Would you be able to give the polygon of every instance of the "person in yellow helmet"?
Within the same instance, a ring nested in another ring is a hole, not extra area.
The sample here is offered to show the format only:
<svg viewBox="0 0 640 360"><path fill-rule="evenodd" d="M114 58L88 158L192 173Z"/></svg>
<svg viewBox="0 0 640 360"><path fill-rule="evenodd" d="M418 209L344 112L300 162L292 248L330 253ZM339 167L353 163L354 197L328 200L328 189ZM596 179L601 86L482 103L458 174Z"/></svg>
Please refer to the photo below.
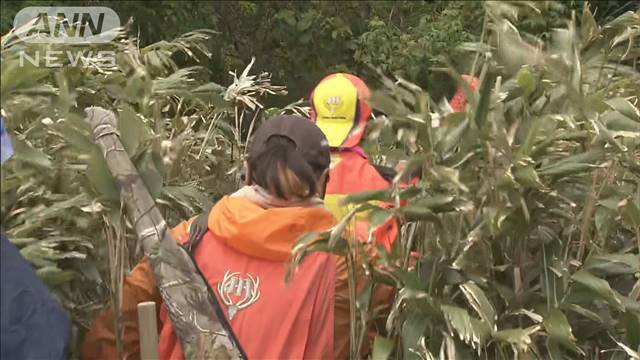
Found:
<svg viewBox="0 0 640 360"><path fill-rule="evenodd" d="M371 91L362 80L354 75L343 73L334 73L323 78L313 90L310 97L311 109L311 118L326 136L331 150L331 162L327 187L325 194L325 206L339 220L349 212L350 207L341 205L341 200L349 194L366 191L381 190L389 188L395 173L393 169L371 164L360 145L364 135L366 123L371 118L372 110L367 101ZM350 241L359 241L367 244L367 249L374 254L378 251L378 244L389 252L398 232L398 228L395 220L392 216L380 226L372 227L367 220L366 214L359 214L346 229L345 236ZM335 290L336 302L335 311L335 326L348 326L350 319L350 311L348 304L349 290L347 278L337 277ZM350 346L350 337L336 338L334 340L334 353L337 359L344 359L348 357ZM391 303L393 288L378 286L374 291L372 303L377 304ZM358 280L365 274L358 274L357 287L358 294L363 289L364 281ZM337 271L337 274L347 274L347 271ZM369 239L373 240L375 244L368 244ZM347 270L344 262L337 267L343 266Z"/></svg>
<svg viewBox="0 0 640 360"><path fill-rule="evenodd" d="M366 191L387 189L395 173L392 169L371 164L360 145L365 131L366 122L371 118L372 110L366 100L370 95L370 90L362 80L354 75L343 73L336 73L327 76L320 81L311 94L311 118L327 137L331 151L331 158L330 179L327 187L325 206L339 219L346 215L349 209L340 205L340 201L349 194ZM395 222L389 221L381 229L373 229L377 243L382 245L389 251L397 230ZM359 222L356 234L360 241L368 239L370 230L365 222Z"/></svg>

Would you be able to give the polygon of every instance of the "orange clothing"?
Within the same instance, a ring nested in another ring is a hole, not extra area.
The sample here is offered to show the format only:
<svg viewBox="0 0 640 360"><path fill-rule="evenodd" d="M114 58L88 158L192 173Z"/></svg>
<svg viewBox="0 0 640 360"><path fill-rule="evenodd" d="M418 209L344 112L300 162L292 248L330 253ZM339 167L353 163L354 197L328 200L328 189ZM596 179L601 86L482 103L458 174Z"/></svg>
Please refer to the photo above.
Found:
<svg viewBox="0 0 640 360"><path fill-rule="evenodd" d="M453 112L464 112L468 101L466 94L462 86L459 85L453 97L449 103L451 108L452 108ZM462 80L467 82L470 88L473 92L477 91L479 84L479 79L469 75L461 75Z"/></svg>
<svg viewBox="0 0 640 360"><path fill-rule="evenodd" d="M349 213L353 206L342 206L341 201L349 194L360 192L389 189L390 185L368 161L365 157L355 152L347 150L332 152L332 159L325 198L325 206L339 220ZM376 242L382 245L389 251L398 231L396 221L391 218L373 231ZM356 219L354 223L354 229L348 230L353 232L359 241L364 242L369 239L369 226L366 212L356 214Z"/></svg>
<svg viewBox="0 0 640 360"><path fill-rule="evenodd" d="M332 159L325 197L325 205L339 221L352 209L352 206L342 206L341 202L348 194L360 192L387 189L390 185L367 160L364 156L352 151L332 151ZM391 218L375 229L370 229L366 213L361 213L356 215L352 224L348 226L344 235L345 237L354 236L360 242L366 242L369 237L369 231L373 230L373 237L377 244L381 244L389 251L398 231L396 220ZM338 269L336 281L336 288L335 323L336 329L350 328L350 309L347 264L341 257L338 261ZM391 302L393 298L393 289L387 286L377 286L374 292L372 302L374 306ZM335 353L337 359L347 359L350 347L350 336L336 336L334 342ZM365 282L360 280L364 275L358 266L356 290L359 294L362 290ZM367 252L375 254L377 249L368 246Z"/></svg>
<svg viewBox="0 0 640 360"><path fill-rule="evenodd" d="M289 284L284 285L284 276L292 245L302 234L312 231L325 231L335 224L335 220L329 212L321 208L278 208L264 209L245 199L238 197L224 197L212 210L209 216L209 231L195 251L195 261L226 312L232 328L249 359L284 358L333 358L333 344L334 332L333 319L336 260L332 254L318 252L310 254L297 269ZM161 302L146 257L125 281L123 296L124 348L130 359L139 357L138 337L135 305L143 301ZM111 312L107 310L98 317L84 341L83 359L116 358ZM160 353L162 359L182 359L182 353L164 304L160 310ZM175 238L186 240L187 221L174 229ZM335 329L344 336L348 336L348 329Z"/></svg>
<svg viewBox="0 0 640 360"><path fill-rule="evenodd" d="M292 244L305 232L326 230L333 225L334 219L325 209L309 208L282 208L264 209L244 199L227 197L212 209L209 218L209 231L195 251L195 260L204 276L215 292L221 305L226 303L231 326L249 359L333 359L333 326L325 320L333 318L335 257L327 253L315 252L309 255L297 269L295 275L289 284L285 284L286 262L290 258ZM162 358L178 360L184 358L164 305L159 316L163 324L160 336L160 353ZM233 313L233 306L244 307ZM232 279L225 285L226 278Z"/></svg>

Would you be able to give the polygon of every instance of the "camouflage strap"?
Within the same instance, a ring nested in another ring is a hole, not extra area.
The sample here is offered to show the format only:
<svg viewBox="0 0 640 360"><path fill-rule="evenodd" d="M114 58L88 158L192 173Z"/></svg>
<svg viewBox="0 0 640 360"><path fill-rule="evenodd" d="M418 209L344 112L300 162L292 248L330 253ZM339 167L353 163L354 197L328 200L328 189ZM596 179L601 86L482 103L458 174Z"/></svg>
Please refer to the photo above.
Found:
<svg viewBox="0 0 640 360"><path fill-rule="evenodd" d="M122 200L126 207L129 218L134 226L144 253L149 257L157 285L187 359L246 359L244 352L234 335L213 292L188 253L174 241L160 212L124 148L120 140L116 125L116 117L114 113L99 107L86 108L87 119L93 130L94 141L100 148L111 172L114 176L119 187Z"/></svg>
<svg viewBox="0 0 640 360"><path fill-rule="evenodd" d="M183 248L188 252L193 255L197 247L207 232L208 230L208 219L211 209L203 212L196 217L190 226L189 231L189 236L187 241L182 244Z"/></svg>

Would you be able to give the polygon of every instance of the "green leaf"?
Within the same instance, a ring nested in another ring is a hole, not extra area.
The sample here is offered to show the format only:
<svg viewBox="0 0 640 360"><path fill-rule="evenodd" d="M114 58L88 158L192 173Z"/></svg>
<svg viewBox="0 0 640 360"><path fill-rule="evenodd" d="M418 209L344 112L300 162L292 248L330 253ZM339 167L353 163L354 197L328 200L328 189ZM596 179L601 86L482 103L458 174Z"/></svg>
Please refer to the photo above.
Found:
<svg viewBox="0 0 640 360"><path fill-rule="evenodd" d="M435 165L429 169L430 173L433 175L434 181L453 186L460 190L464 192L469 192L468 188L459 180L459 171L455 169L447 167Z"/></svg>
<svg viewBox="0 0 640 360"><path fill-rule="evenodd" d="M120 138L123 145L130 157L134 157L138 153L140 145L147 141L149 135L149 131L142 120L134 111L130 106L126 105L119 112L117 119L118 119L118 127L120 134Z"/></svg>
<svg viewBox="0 0 640 360"><path fill-rule="evenodd" d="M530 121L525 140L518 150L518 157L520 158L525 157L530 155L537 139L540 134L542 128L545 120L544 118L535 118Z"/></svg>
<svg viewBox="0 0 640 360"><path fill-rule="evenodd" d="M329 242L329 246L332 247L336 245L339 239L341 239L345 230L346 230L348 225L352 222L353 218L357 213L366 211L374 209L377 209L377 207L367 203L366 203L353 208L340 220L336 226L334 226L330 233Z"/></svg>
<svg viewBox="0 0 640 360"><path fill-rule="evenodd" d="M43 168L48 169L52 168L52 163L48 156L43 152L38 149L34 148L21 139L15 137L12 139L14 150L14 158L17 160L23 161L32 165Z"/></svg>
<svg viewBox="0 0 640 360"><path fill-rule="evenodd" d="M624 308L625 312L632 312L638 315L640 315L640 301L637 300L637 298L633 298L633 299L627 296L624 296L620 295Z"/></svg>
<svg viewBox="0 0 640 360"><path fill-rule="evenodd" d="M575 343L576 339L572 332L572 329L570 324L564 313L558 309L551 309L548 313L544 315L543 325L550 339L558 342L567 348L574 351L579 351L579 349Z"/></svg>
<svg viewBox="0 0 640 360"><path fill-rule="evenodd" d="M583 13L581 19L581 37L583 42L587 42L592 39L593 36L599 31L599 27L590 10L588 2L583 5Z"/></svg>
<svg viewBox="0 0 640 360"><path fill-rule="evenodd" d="M352 204L360 204L372 201L388 201L389 199L388 190L374 190L370 191L366 191L354 193L348 195L341 201L341 206Z"/></svg>
<svg viewBox="0 0 640 360"><path fill-rule="evenodd" d="M378 335L374 339L373 350L372 355L372 359L377 360L384 360L388 359L391 354L393 350L394 344L393 340Z"/></svg>
<svg viewBox="0 0 640 360"><path fill-rule="evenodd" d="M51 287L55 287L70 281L77 277L79 275L75 272L70 270L62 270L55 266L46 266L36 270L36 274L42 281L42 282Z"/></svg>
<svg viewBox="0 0 640 360"><path fill-rule="evenodd" d="M426 155L418 155L412 157L405 165L403 169L397 174L394 179L394 184L402 179L407 178L423 165L426 160Z"/></svg>
<svg viewBox="0 0 640 360"><path fill-rule="evenodd" d="M610 106L613 110L617 111L627 117L636 121L640 122L640 111L633 105L630 102L623 98L619 97L604 101L606 104Z"/></svg>
<svg viewBox="0 0 640 360"><path fill-rule="evenodd" d="M58 201L48 206L43 210L38 212L38 220L41 221L51 218L57 217L69 212L74 208L79 208L86 205L90 203L90 201L84 193L80 193L72 197L62 201Z"/></svg>
<svg viewBox="0 0 640 360"><path fill-rule="evenodd" d="M399 213L405 216L407 221L416 221L420 220L433 221L439 221L439 220L435 213L426 207L413 204L409 203L408 205L400 208L398 210Z"/></svg>
<svg viewBox="0 0 640 360"><path fill-rule="evenodd" d="M472 308L476 311L483 321L490 325L493 330L495 330L495 324L497 320L496 311L482 289L478 287L475 283L469 281L459 286L461 290L467 299Z"/></svg>
<svg viewBox="0 0 640 360"><path fill-rule="evenodd" d="M618 206L619 204L622 200L623 199L617 196L611 196L611 197L604 199L598 200L598 204L610 210L618 211Z"/></svg>
<svg viewBox="0 0 640 360"><path fill-rule="evenodd" d="M537 173L533 166L518 166L513 173L515 180L521 185L526 187L537 188L542 188L543 186Z"/></svg>
<svg viewBox="0 0 640 360"><path fill-rule="evenodd" d="M443 138L436 144L436 151L441 154L446 154L450 152L453 148L459 144L460 140L465 133L469 127L469 119L465 119L461 123L454 128L447 131ZM454 113L450 116L458 115L461 113Z"/></svg>
<svg viewBox="0 0 640 360"><path fill-rule="evenodd" d="M598 139L602 139L606 141L610 144L614 146L620 153L624 153L628 151L628 148L617 140L615 134L608 129L598 118L592 120L592 121L596 128L599 133Z"/></svg>
<svg viewBox="0 0 640 360"><path fill-rule="evenodd" d="M450 211L454 209L450 205L454 203L455 197L449 195L437 194L412 202L411 204L417 207L423 207L435 212Z"/></svg>
<svg viewBox="0 0 640 360"><path fill-rule="evenodd" d="M55 266L55 261L63 259L85 259L87 254L76 251L63 251L56 249L54 245L38 242L39 243L32 244L20 249L21 255L28 261L38 267Z"/></svg>
<svg viewBox="0 0 640 360"><path fill-rule="evenodd" d="M488 72L488 64L485 64L481 76L481 83L478 91L479 95L478 100L476 106L473 111L473 121L477 128L478 129L482 129L485 123L489 113L490 108L491 90L493 86L493 75Z"/></svg>
<svg viewBox="0 0 640 360"><path fill-rule="evenodd" d="M516 75L516 81L519 86L524 90L526 97L532 93L536 90L536 81L535 77L527 67L522 67Z"/></svg>
<svg viewBox="0 0 640 360"><path fill-rule="evenodd" d="M585 270L601 272L607 274L632 274L640 272L640 258L635 254L603 254L601 255L594 255L588 258L584 265Z"/></svg>
<svg viewBox="0 0 640 360"><path fill-rule="evenodd" d="M141 159L138 166L138 171L152 197L156 200L161 193L163 186L163 178L162 176L155 166L153 161L149 152L147 152Z"/></svg>
<svg viewBox="0 0 640 360"><path fill-rule="evenodd" d="M392 216L392 212L390 210L379 208L380 209L375 209L368 213L369 227L371 228L375 228L383 224Z"/></svg>
<svg viewBox="0 0 640 360"><path fill-rule="evenodd" d="M622 201L618 205L619 210L625 223L633 229L640 229L640 210L638 206L631 198L627 198Z"/></svg>
<svg viewBox="0 0 640 360"><path fill-rule="evenodd" d="M302 32L308 29L313 23L313 14L311 13L307 13L302 16L302 17L299 22L298 22L296 27L299 32Z"/></svg>
<svg viewBox="0 0 640 360"><path fill-rule="evenodd" d="M296 25L295 12L291 10L287 9L285 9L278 12L277 17L284 20L289 26L294 26Z"/></svg>
<svg viewBox="0 0 640 360"><path fill-rule="evenodd" d="M624 324L626 331L626 336L627 342L631 348L640 348L640 315L629 312L624 314Z"/></svg>
<svg viewBox="0 0 640 360"><path fill-rule="evenodd" d="M574 304L567 304L569 305L565 305L566 309L570 310L586 318L599 324L602 324L603 322L599 315L592 311L578 305Z"/></svg>
<svg viewBox="0 0 640 360"><path fill-rule="evenodd" d="M110 171L102 155L96 147L91 153L88 162L88 166L86 174L91 184L100 197L101 199L115 204L119 204L120 194L116 185L115 180Z"/></svg>
<svg viewBox="0 0 640 360"><path fill-rule="evenodd" d="M428 324L428 318L423 315L419 315L415 316L411 316L406 319L402 327L403 359L419 359L418 352L420 339L423 337Z"/></svg>
<svg viewBox="0 0 640 360"><path fill-rule="evenodd" d="M601 206L596 209L596 212L594 218L596 227L598 234L602 239L606 239L613 228L615 228L617 224L616 219L617 212Z"/></svg>
<svg viewBox="0 0 640 360"><path fill-rule="evenodd" d="M460 340L464 341L465 343L474 345L474 347L485 344L491 332L491 328L487 324L472 317L469 314L465 309L456 306L446 305L442 305L441 310L448 323L456 332Z"/></svg>
<svg viewBox="0 0 640 360"><path fill-rule="evenodd" d="M567 176L577 174L597 167L596 163L604 158L604 153L601 151L594 150L583 153L577 154L556 162L543 167L538 170L538 175L549 176L565 177Z"/></svg>
<svg viewBox="0 0 640 360"><path fill-rule="evenodd" d="M415 186L412 186L407 188L400 191L399 198L402 200L406 200L411 199L419 195L423 192L423 189L419 187Z"/></svg>
<svg viewBox="0 0 640 360"><path fill-rule="evenodd" d="M640 354L639 352L632 349L627 345L614 339L613 339L618 345L627 355L631 360L640 360Z"/></svg>
<svg viewBox="0 0 640 360"><path fill-rule="evenodd" d="M595 276L586 270L580 270L572 275L571 279L575 282L585 287L595 293L599 295L612 306L624 311L624 307L619 295L612 289L607 281Z"/></svg>
<svg viewBox="0 0 640 360"><path fill-rule="evenodd" d="M515 346L522 351L526 351L529 346L531 345L532 341L530 336L535 333L539 331L541 327L540 325L536 325L523 329L521 328L501 330L494 333L493 336L494 339L500 342L504 342L511 345Z"/></svg>
<svg viewBox="0 0 640 360"><path fill-rule="evenodd" d="M640 132L640 122L631 119L616 111L606 111L600 118L603 124L605 124L607 128L613 131L617 131Z"/></svg>

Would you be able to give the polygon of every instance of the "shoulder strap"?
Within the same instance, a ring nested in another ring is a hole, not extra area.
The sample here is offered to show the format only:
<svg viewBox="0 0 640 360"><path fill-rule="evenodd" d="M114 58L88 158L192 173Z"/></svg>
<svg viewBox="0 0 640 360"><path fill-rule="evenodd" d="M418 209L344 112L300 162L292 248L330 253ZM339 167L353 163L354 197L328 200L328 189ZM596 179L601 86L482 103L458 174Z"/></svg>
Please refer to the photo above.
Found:
<svg viewBox="0 0 640 360"><path fill-rule="evenodd" d="M198 215L191 224L189 230L189 236L187 242L180 245L186 250L199 274L204 279L206 279L199 268L194 256L195 255L195 251L208 230L208 218L211 208ZM208 292L208 296L213 305L220 323L229 335L239 351L243 359L247 360L247 356L244 350L232 328L215 294L207 280L205 282Z"/></svg>
<svg viewBox="0 0 640 360"><path fill-rule="evenodd" d="M188 240L184 243L182 245L185 250L192 255L199 244L208 230L208 218L211 208L208 209L197 216L191 224L189 228L189 235Z"/></svg>

